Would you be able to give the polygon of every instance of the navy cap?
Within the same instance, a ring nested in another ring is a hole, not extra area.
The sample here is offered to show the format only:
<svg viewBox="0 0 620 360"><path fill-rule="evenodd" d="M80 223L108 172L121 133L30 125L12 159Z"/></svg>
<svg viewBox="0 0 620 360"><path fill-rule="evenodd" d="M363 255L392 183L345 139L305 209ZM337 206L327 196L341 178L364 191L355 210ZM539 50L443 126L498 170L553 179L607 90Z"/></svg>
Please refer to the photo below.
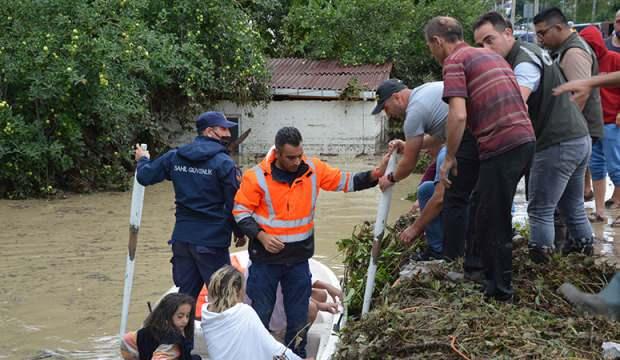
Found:
<svg viewBox="0 0 620 360"><path fill-rule="evenodd" d="M378 88L376 92L377 96L377 105L373 110L371 114L375 115L379 113L383 110L385 102L390 97L394 94L406 88L406 87L400 80L396 79L388 79L383 82Z"/></svg>
<svg viewBox="0 0 620 360"><path fill-rule="evenodd" d="M233 122L227 120L223 113L212 111L208 111L210 112L205 112L198 116L196 120L196 128L199 132L209 127L215 127L217 126L225 128L230 128L238 125Z"/></svg>

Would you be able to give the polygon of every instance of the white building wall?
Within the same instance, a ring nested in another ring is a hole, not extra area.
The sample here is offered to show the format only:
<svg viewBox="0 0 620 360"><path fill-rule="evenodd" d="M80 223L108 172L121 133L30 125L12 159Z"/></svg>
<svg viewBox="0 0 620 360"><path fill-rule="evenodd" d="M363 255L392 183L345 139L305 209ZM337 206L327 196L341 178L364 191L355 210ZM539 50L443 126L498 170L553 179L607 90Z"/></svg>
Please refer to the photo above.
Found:
<svg viewBox="0 0 620 360"><path fill-rule="evenodd" d="M382 114L375 116L370 114L376 103L372 101L353 101L333 100L329 101L309 100L287 100L283 101L272 101L265 106L252 107L248 106L240 106L228 101L218 103L213 110L222 111L228 116L239 117L239 134L251 127L251 134L241 146L240 153L245 154L263 154L272 146L277 130L285 126L294 126L299 129L303 137L304 151L313 154L357 154L364 153L371 154L381 151L387 126L387 118Z"/></svg>

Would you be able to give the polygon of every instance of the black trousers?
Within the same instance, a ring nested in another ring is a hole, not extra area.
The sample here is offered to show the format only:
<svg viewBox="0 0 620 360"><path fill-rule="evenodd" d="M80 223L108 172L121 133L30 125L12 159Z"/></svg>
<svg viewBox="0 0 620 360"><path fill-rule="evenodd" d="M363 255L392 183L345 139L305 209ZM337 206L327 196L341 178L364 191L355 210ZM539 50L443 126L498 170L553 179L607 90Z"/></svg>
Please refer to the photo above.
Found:
<svg viewBox="0 0 620 360"><path fill-rule="evenodd" d="M465 271L471 271L477 268L483 271L486 279L485 295L500 299L509 299L513 293L511 282L512 272L512 218L511 209L518 182L530 166L535 150L535 142L529 142L502 154L480 162L479 178L472 200L476 207L475 214L473 236L468 238Z"/></svg>
<svg viewBox="0 0 620 360"><path fill-rule="evenodd" d="M441 214L444 231L443 256L449 259L455 259L459 257L463 257L466 240L465 240L468 235L469 221L470 196L478 179L479 163L480 165L477 140L473 136L470 131L466 129L464 133L460 146L456 153L457 165L457 176L449 175L452 184L450 188L445 190L444 200Z"/></svg>

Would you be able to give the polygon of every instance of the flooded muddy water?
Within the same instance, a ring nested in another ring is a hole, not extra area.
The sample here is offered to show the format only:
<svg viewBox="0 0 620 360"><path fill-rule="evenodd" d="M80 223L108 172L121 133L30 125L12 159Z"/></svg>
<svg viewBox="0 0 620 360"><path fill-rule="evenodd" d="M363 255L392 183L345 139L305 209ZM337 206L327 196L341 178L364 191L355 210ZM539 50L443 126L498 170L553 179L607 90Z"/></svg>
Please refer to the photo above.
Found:
<svg viewBox="0 0 620 360"><path fill-rule="evenodd" d="M129 211L131 192L82 195L70 195L65 199L13 201L0 200L0 253L2 257L0 264L0 359L118 359L118 338L128 235ZM146 189L138 246L128 329L138 328L148 312L146 302L154 302L172 285L170 260L171 252L167 244L174 220L174 198L171 184L167 182ZM338 274L342 274L342 261L337 251L336 240L350 236L354 226L365 220L374 220L380 193L377 188L351 194L320 192L316 215L316 257L331 266ZM389 218L391 222L410 208L411 203L403 198L416 187L420 177L412 176L396 185ZM597 244L598 251L614 257L620 255L620 246L614 240L614 231L607 226L597 226L597 237L604 239ZM356 171L368 169L377 162L371 157L350 159L327 157L327 162L347 170ZM525 214L523 194L517 196L517 219Z"/></svg>
<svg viewBox="0 0 620 360"><path fill-rule="evenodd" d="M0 253L2 257L0 264L0 359L69 358L94 359L118 359L118 345L117 334L119 328L129 224L130 192L81 195L69 195L67 199L12 201L0 200ZM138 328L148 312L146 302L155 302L172 284L170 259L171 252L167 244L174 221L174 198L171 183L166 182L146 188L137 252L133 289L128 324L129 329ZM316 213L316 256L331 266L338 274L342 273L341 260L337 252L336 240L350 236L353 226L365 220L374 220L380 193L377 188L362 192L345 194L321 192ZM403 199L417 181L412 177L396 187L392 202L391 219L408 210L412 203ZM368 169L377 162L374 158L346 159L327 157L328 162L347 170L356 171Z"/></svg>

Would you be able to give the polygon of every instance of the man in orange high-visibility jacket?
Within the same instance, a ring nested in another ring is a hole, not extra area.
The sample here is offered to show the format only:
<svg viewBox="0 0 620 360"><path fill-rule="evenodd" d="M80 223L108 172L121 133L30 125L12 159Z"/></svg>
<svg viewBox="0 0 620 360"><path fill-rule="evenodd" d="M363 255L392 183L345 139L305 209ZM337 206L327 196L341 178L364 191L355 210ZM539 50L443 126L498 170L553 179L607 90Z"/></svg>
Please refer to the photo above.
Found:
<svg viewBox="0 0 620 360"><path fill-rule="evenodd" d="M263 324L268 327L275 301L278 282L281 285L287 322L285 344L301 357L305 357L306 331L305 327L308 317L308 304L311 294L311 283L308 259L314 255L314 214L319 190L352 192L374 187L385 170L388 156L384 157L380 166L371 171L352 174L330 166L316 158L306 158L303 151L301 134L295 127L285 127L276 132L275 147L260 164L244 173L240 188L236 194L233 214L240 228L250 238L249 251L251 262L246 292ZM294 341L299 332L301 342Z"/></svg>

